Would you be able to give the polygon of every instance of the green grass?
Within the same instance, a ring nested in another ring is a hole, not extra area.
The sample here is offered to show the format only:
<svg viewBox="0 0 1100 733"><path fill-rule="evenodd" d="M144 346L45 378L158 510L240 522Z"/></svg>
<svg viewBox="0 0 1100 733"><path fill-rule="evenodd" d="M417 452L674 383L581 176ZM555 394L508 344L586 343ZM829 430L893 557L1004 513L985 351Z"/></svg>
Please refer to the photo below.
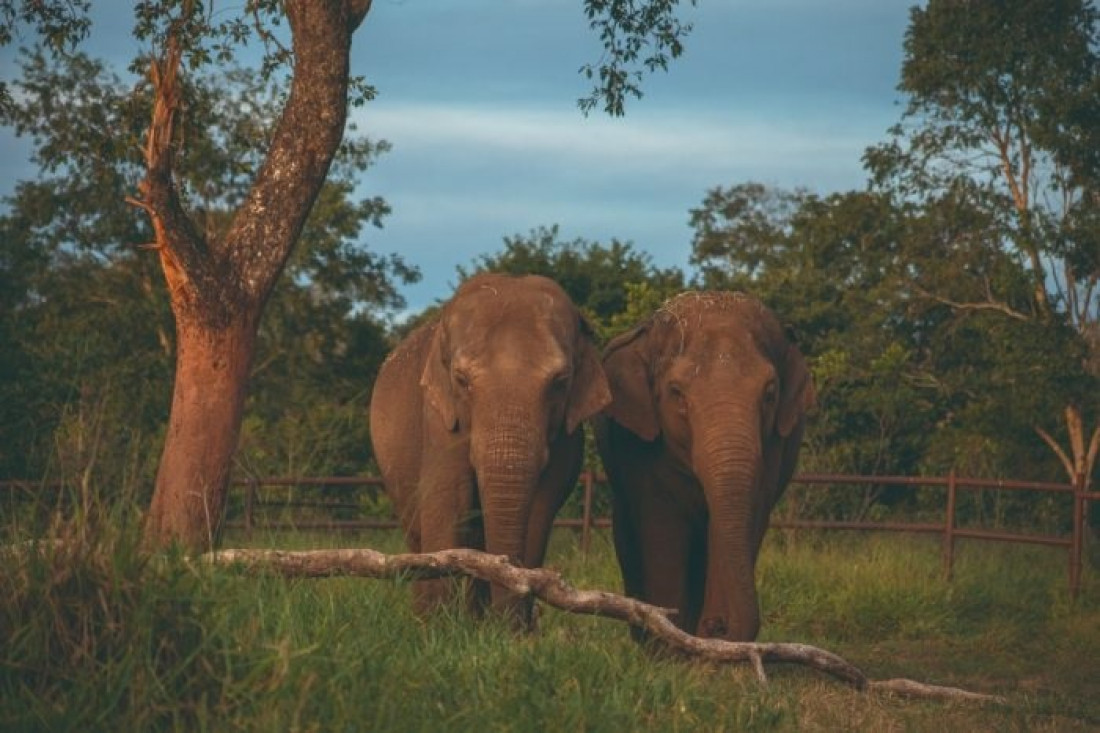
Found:
<svg viewBox="0 0 1100 733"><path fill-rule="evenodd" d="M512 731L999 730L1091 730L1100 724L1100 585L1089 567L1085 591L1075 604L1066 598L1066 554L1046 549L963 543L952 583L942 580L936 542L903 536L775 535L766 544L759 571L766 640L801 641L833 649L878 679L899 676L1005 694L1010 704L1002 708L914 701L857 692L802 667L771 666L769 686L760 686L749 670L654 658L633 644L621 624L543 609L539 634L520 638L495 621L478 623L446 610L425 621L411 615L407 584L355 579L289 580L192 565L180 558L142 560L123 531L102 542L4 562L0 577L0 730ZM567 531L555 534L549 562L579 587L619 588L608 534L597 532L589 557L580 553L575 535ZM393 552L403 548L395 532L356 535L308 534L226 539L226 546L316 547L369 546Z"/></svg>

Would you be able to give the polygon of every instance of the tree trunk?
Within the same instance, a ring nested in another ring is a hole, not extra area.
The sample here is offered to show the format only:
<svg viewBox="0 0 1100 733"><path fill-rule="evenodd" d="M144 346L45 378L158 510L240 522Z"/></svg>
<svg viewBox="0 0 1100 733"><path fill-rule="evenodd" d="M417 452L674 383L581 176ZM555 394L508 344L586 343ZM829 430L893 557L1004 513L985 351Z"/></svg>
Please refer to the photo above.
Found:
<svg viewBox="0 0 1100 733"><path fill-rule="evenodd" d="M281 4L291 27L294 64L289 98L271 138L270 148L252 187L223 240L208 241L184 209L173 181L173 151L180 144L174 122L182 107L179 80L183 56L194 39L180 36L202 8L193 3L184 4L180 17L168 20L167 42L150 68L155 100L146 145L147 176L138 188L142 199L133 201L150 215L176 322L178 348L176 378L169 427L145 530L146 545L153 547L179 542L193 552L209 548L216 541L224 507L232 459L238 439L249 373L262 309L301 232L343 136L346 117L351 35L369 10L370 0L327 2L288 0Z"/></svg>
<svg viewBox="0 0 1100 733"><path fill-rule="evenodd" d="M169 427L158 471L156 490L146 521L146 538L160 542L177 541L190 548L214 547L219 536L232 459L237 445L249 372L256 338L254 319L242 318L225 329L211 329L200 324L179 322L177 367Z"/></svg>

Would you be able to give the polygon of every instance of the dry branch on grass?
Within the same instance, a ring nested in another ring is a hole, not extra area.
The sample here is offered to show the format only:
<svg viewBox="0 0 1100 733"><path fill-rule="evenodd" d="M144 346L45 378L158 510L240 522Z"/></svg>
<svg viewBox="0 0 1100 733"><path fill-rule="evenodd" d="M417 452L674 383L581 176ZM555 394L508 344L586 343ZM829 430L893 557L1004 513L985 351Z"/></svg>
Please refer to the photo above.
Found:
<svg viewBox="0 0 1100 733"><path fill-rule="evenodd" d="M925 684L905 679L870 681L861 670L831 652L806 644L736 642L696 637L677 628L668 617L675 612L606 591L578 590L565 581L559 573L546 569L527 569L514 566L504 557L466 549L447 550L431 553L389 555L369 549L345 549L298 551L229 549L203 555L207 562L224 565L241 564L252 570L270 570L289 577L320 577L343 576L420 579L454 576L469 576L494 583L519 593L533 596L556 608L572 613L594 615L616 619L645 630L673 650L694 658L721 663L751 663L760 681L766 682L763 664L768 661L799 664L828 674L860 690L872 689L909 697L1003 703L1003 698L954 688Z"/></svg>

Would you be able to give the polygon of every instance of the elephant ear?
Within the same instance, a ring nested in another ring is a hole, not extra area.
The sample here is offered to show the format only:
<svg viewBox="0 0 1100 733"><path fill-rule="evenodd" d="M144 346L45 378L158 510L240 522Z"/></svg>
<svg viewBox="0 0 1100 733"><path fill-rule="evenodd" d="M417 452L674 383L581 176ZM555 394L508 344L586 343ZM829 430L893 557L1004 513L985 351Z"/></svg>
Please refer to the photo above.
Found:
<svg viewBox="0 0 1100 733"><path fill-rule="evenodd" d="M603 365L610 386L612 400L604 412L614 421L644 440L653 441L660 432L651 384L649 360L643 348L647 340L648 324L644 324L613 339L605 350Z"/></svg>
<svg viewBox="0 0 1100 733"><path fill-rule="evenodd" d="M607 406L611 401L611 391L598 353L593 342L593 331L587 320L580 316L572 386L566 413L566 425L567 433L572 434L582 422Z"/></svg>
<svg viewBox="0 0 1100 733"><path fill-rule="evenodd" d="M442 322L437 322L434 326L423 371L420 380L420 385L424 392L426 400L440 417L446 429L451 432L457 429L457 414L454 402L449 371L444 359L446 353L445 334Z"/></svg>
<svg viewBox="0 0 1100 733"><path fill-rule="evenodd" d="M782 389L778 411L777 428L780 435L785 438L791 434L805 413L816 405L816 393L807 363L797 346L792 343L787 346L781 378Z"/></svg>

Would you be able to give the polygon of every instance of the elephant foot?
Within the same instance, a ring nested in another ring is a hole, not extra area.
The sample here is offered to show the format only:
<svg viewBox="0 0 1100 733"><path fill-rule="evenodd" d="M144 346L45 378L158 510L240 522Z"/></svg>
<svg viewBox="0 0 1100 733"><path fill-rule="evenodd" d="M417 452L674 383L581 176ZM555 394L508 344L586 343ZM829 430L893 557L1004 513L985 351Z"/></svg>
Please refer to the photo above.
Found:
<svg viewBox="0 0 1100 733"><path fill-rule="evenodd" d="M727 638L729 635L729 630L725 619L718 617L712 617L703 620L700 624L698 635L707 638Z"/></svg>

